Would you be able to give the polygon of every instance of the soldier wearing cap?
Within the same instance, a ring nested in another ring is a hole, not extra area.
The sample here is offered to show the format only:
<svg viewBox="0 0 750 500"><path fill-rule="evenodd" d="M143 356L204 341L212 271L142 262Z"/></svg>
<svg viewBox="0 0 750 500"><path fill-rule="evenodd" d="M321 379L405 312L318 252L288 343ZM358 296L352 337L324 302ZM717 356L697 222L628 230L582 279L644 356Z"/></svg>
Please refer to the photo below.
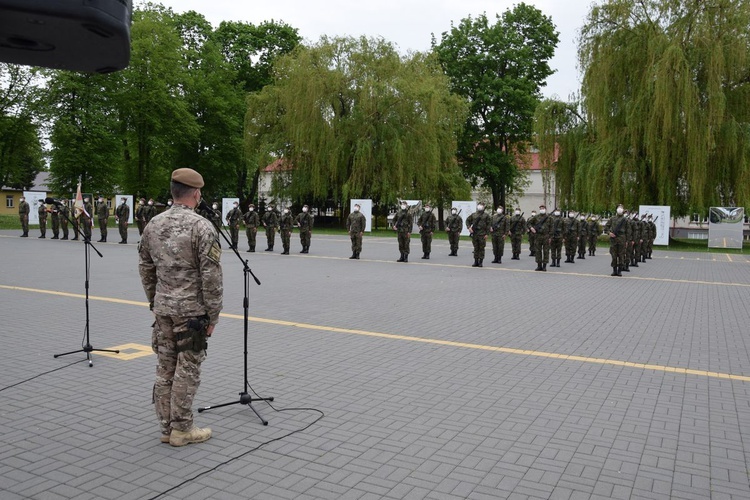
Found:
<svg viewBox="0 0 750 500"><path fill-rule="evenodd" d="M510 233L509 219L504 213L503 207L500 206L496 208L496 213L492 216L491 229L491 235L494 259L491 263L502 263L502 258L504 254L505 237Z"/></svg>
<svg viewBox="0 0 750 500"><path fill-rule="evenodd" d="M62 199L59 209L60 223L62 231L63 236L60 240L69 240L69 231L68 227L70 214L70 210L66 199Z"/></svg>
<svg viewBox="0 0 750 500"><path fill-rule="evenodd" d="M528 235L528 240L530 251L529 256L533 257L535 256L536 240L536 234L531 231L531 228L537 224L537 220L538 216L536 211L532 209L531 215L526 222L527 226L526 228Z"/></svg>
<svg viewBox="0 0 750 500"><path fill-rule="evenodd" d="M491 217L485 211L485 203L479 202L474 213L467 217L466 224L469 230L472 239L474 250L473 255L475 260L471 267L483 267L483 262L485 254L486 240L491 228Z"/></svg>
<svg viewBox="0 0 750 500"><path fill-rule="evenodd" d="M540 205L539 210L539 214L534 220L534 224L530 226L529 232L534 235L534 243L535 241L534 254L536 259L537 267L534 271L545 271L549 261L552 227L552 219L547 213L545 205Z"/></svg>
<svg viewBox="0 0 750 500"><path fill-rule="evenodd" d="M445 222L446 232L447 232L451 251L448 256L457 256L457 252L459 247L460 236L463 228L463 218L459 215L457 207L453 207L451 210L451 215L448 216Z"/></svg>
<svg viewBox="0 0 750 500"><path fill-rule="evenodd" d="M349 214L346 224L347 230L350 236L352 251L352 256L348 259L359 259L362 248L362 240L363 234L366 228L366 217L360 212L361 208L359 204L355 204L353 208L353 212Z"/></svg>
<svg viewBox="0 0 750 500"><path fill-rule="evenodd" d="M243 219L246 229L246 234L248 242L248 252L255 252L257 231L258 227L260 224L260 218L255 209L255 205L251 203L248 207L248 211L243 215Z"/></svg>
<svg viewBox="0 0 750 500"><path fill-rule="evenodd" d="M262 222L266 232L267 242L268 245L266 251L273 251L276 231L279 224L279 218L273 203L267 205L267 209L262 218Z"/></svg>
<svg viewBox="0 0 750 500"><path fill-rule="evenodd" d="M38 238L45 239L46 237L46 227L47 213L48 213L46 205L44 204L44 200L40 199L39 201L38 214L40 234Z"/></svg>
<svg viewBox="0 0 750 500"><path fill-rule="evenodd" d="M289 208L284 208L279 221L279 232L281 237L283 250L281 255L289 255L291 236L294 224L294 219L292 216Z"/></svg>
<svg viewBox="0 0 750 500"><path fill-rule="evenodd" d="M148 224L157 214L155 203L153 199L154 198L150 198L146 206L143 211L143 217L144 229Z"/></svg>
<svg viewBox="0 0 750 500"><path fill-rule="evenodd" d="M423 255L422 259L430 259L431 245L434 231L437 225L437 221L430 205L429 204L425 204L423 213L420 216L417 223L420 233L423 252Z"/></svg>
<svg viewBox="0 0 750 500"><path fill-rule="evenodd" d="M129 221L130 212L130 208L127 202L127 198L122 196L121 200L121 204L115 209L115 219L118 224L119 233L121 238L120 244L127 244L127 239L128 235L127 233Z"/></svg>
<svg viewBox="0 0 750 500"><path fill-rule="evenodd" d="M591 216L588 222L588 244L589 256L595 256L596 247L599 235L603 234L602 233L602 228L597 216Z"/></svg>
<svg viewBox="0 0 750 500"><path fill-rule="evenodd" d="M145 227L144 212L146 208L146 202L145 198L140 198L139 202L135 210L135 219L137 227L139 232L139 236L142 235L143 231Z"/></svg>
<svg viewBox="0 0 750 500"><path fill-rule="evenodd" d="M231 248L238 249L239 233L240 224L243 214L239 206L238 202L234 201L232 210L229 210L226 216L226 220L230 231L231 243Z"/></svg>
<svg viewBox="0 0 750 500"><path fill-rule="evenodd" d="M59 209L57 205L53 204L50 211L50 217L52 225L52 229L53 237L50 239L59 239L60 219Z"/></svg>
<svg viewBox="0 0 750 500"><path fill-rule="evenodd" d="M610 239L610 244L611 266L613 270L611 276L622 276L621 272L625 270L626 261L625 260L626 256L629 226L627 219L624 214L625 211L623 205L618 205L615 215L609 218L604 229L609 235Z"/></svg>
<svg viewBox="0 0 750 500"><path fill-rule="evenodd" d="M586 216L582 213L580 213L579 216L578 226L579 230L578 250L577 252L578 254L577 259L585 259L586 245L588 237L588 233L589 227L586 221Z"/></svg>
<svg viewBox="0 0 750 500"><path fill-rule="evenodd" d="M312 215L309 212L309 206L305 204L302 208L302 212L298 214L295 221L300 233L300 241L302 248L301 253L308 254L311 241L311 232L314 220Z"/></svg>
<svg viewBox="0 0 750 500"><path fill-rule="evenodd" d="M100 232L100 240L97 242L107 242L107 229L108 219L110 215L109 208L102 196L99 196L98 202L96 210Z"/></svg>
<svg viewBox="0 0 750 500"><path fill-rule="evenodd" d="M91 241L91 236L93 221L93 208L87 195L83 200L84 204L83 207L83 211L80 215L80 224L84 237L84 241Z"/></svg>
<svg viewBox="0 0 750 500"><path fill-rule="evenodd" d="M18 210L19 219L22 227L22 235L19 237L28 237L29 226L29 222L30 206L23 195L20 199Z"/></svg>
<svg viewBox="0 0 750 500"><path fill-rule="evenodd" d="M510 230L509 228L513 256L512 256L511 260L520 260L521 246L523 235L526 230L526 220L524 219L520 209L516 208L510 222Z"/></svg>
<svg viewBox="0 0 750 500"><path fill-rule="evenodd" d="M154 217L144 230L139 247L139 272L146 296L156 317L152 342L158 355L156 380L153 391L156 410L161 429L161 441L176 447L205 441L211 437L211 430L196 427L193 421L192 404L200 382L201 363L206 359L206 338L211 336L218 321L223 297L221 254L216 230L210 222L193 210L200 203L203 178L199 173L189 168L179 168L172 173L171 192L175 202L172 208Z"/></svg>

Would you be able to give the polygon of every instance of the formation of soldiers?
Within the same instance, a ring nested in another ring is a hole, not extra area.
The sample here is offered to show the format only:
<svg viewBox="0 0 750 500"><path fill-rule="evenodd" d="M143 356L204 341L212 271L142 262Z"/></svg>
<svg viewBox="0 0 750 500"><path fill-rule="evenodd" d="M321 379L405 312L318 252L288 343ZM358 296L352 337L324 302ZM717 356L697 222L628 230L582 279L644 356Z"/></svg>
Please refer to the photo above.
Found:
<svg viewBox="0 0 750 500"><path fill-rule="evenodd" d="M526 219L518 208L510 216L499 206L492 215L486 211L482 202L465 220L473 246L473 267L483 267L487 240L492 241L493 264L502 264L506 240L510 241L513 260L520 260L523 235L528 236L531 257L535 257L536 271L547 271L547 266L560 267L564 248L567 264L596 254L598 238L603 233L600 216L570 210L565 217L558 208L550 214L543 204ZM244 214L236 201L225 218L230 234L232 248L238 249L240 228L244 224L249 252L255 252L258 228L263 227L267 238L267 251L274 251L276 232L280 234L283 248L282 255L289 255L293 229L298 228L303 253L309 253L314 218L305 204L295 217L288 207L279 212L271 202L261 216L252 203ZM615 214L607 220L604 231L610 238L611 276L619 276L651 258L656 232L656 221L651 214L640 216L619 205ZM48 206L41 199L38 210L41 238L45 238L48 214L51 220L53 239L67 240L71 200ZM78 239L79 226L85 237L90 239L94 212L98 220L101 236L99 242L107 242L107 223L111 211L101 196L95 210L86 196L82 212L74 219L74 240ZM400 255L397 262L408 262L414 217L407 202L402 202L394 215L390 226L397 234ZM436 217L430 204L425 204L417 221L422 247L422 259L431 259L433 233L438 229ZM366 222L357 204L345 223L351 240L352 254L350 259L360 259ZM459 211L454 207L445 222L450 248L449 256L458 256L460 236L465 224ZM157 212L153 199L141 198L135 210L135 220L140 234ZM114 212L122 243L126 244L130 209L124 196ZM197 207L197 212L217 225L222 223L219 205L215 202L208 212ZM21 197L19 213L24 237L28 237L29 204ZM64 237L59 238L60 229Z"/></svg>

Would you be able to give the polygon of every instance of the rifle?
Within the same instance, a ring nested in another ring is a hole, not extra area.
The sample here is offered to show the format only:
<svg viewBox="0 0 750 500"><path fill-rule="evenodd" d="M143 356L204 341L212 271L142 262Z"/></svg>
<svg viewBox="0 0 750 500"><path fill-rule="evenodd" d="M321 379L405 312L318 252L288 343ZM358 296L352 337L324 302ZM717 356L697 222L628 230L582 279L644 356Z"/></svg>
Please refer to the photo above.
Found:
<svg viewBox="0 0 750 500"><path fill-rule="evenodd" d="M522 212L519 217L513 224L511 227L511 231L510 229L511 234L515 234L515 232L517 225L523 217L523 216L525 212Z"/></svg>
<svg viewBox="0 0 750 500"><path fill-rule="evenodd" d="M623 217L618 224L617 228L616 228L612 231L615 235L615 237L618 237L619 236L619 232L622 228L622 226L627 219L627 217Z"/></svg>

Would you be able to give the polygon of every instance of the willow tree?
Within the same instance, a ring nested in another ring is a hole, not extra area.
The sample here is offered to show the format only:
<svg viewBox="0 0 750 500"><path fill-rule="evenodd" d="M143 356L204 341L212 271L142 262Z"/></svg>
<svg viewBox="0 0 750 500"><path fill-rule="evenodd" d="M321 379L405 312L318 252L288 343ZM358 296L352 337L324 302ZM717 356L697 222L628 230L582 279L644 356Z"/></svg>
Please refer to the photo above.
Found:
<svg viewBox="0 0 750 500"><path fill-rule="evenodd" d="M401 57L392 44L381 39L324 38L312 47L301 47L276 61L274 84L249 97L246 119L246 141L249 153L257 158L258 166L263 167L273 158L282 158L290 168L290 182L282 183L284 192L275 193L296 200L343 200L355 197L366 197L392 204L398 198L435 198L447 192L457 196L468 195L468 185L461 175L456 160L456 136L466 115L466 105L462 99L450 93L448 81L433 58L417 53Z"/></svg>
<svg viewBox="0 0 750 500"><path fill-rule="evenodd" d="M577 167L583 170L581 177L595 177L601 181L589 183L585 190L590 199L603 203L622 201L632 205L640 203L672 205L674 213L681 214L715 205L741 206L748 204L750 192L750 38L746 35L750 21L750 3L743 0L678 1L674 0L610 0L602 5L593 7L581 32L579 55L583 75L582 90L583 104L594 140L589 146L586 161L579 161Z"/></svg>

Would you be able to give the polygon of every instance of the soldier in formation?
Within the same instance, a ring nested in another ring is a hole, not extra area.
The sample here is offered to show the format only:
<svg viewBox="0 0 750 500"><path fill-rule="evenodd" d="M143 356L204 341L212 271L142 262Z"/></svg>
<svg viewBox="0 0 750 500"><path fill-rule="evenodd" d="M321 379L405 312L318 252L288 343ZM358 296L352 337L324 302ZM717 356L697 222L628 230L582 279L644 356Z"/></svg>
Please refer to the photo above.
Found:
<svg viewBox="0 0 750 500"><path fill-rule="evenodd" d="M243 215L241 210L240 210L238 202L233 202L233 208L226 214L226 221L230 231L231 247L233 249L238 249L240 223Z"/></svg>
<svg viewBox="0 0 750 500"><path fill-rule="evenodd" d="M100 240L97 242L107 242L107 227L109 215L109 208L105 201L103 197L99 196L98 203L96 209L97 216L100 233Z"/></svg>
<svg viewBox="0 0 750 500"><path fill-rule="evenodd" d="M575 255L578 244L579 232L579 225L572 211L568 211L568 217L563 221L564 242L566 257L566 263L575 263ZM559 266L559 260L558 262L558 268Z"/></svg>
<svg viewBox="0 0 750 500"><path fill-rule="evenodd" d="M491 263L502 263L502 258L504 254L504 250L505 240L510 231L509 224L509 220L504 213L503 207L498 207L495 214L492 216L490 229L491 233L494 259Z"/></svg>
<svg viewBox="0 0 750 500"><path fill-rule="evenodd" d="M531 231L531 228L536 226L538 217L536 211L532 209L531 215L527 221L527 229L530 252L529 257L535 257L536 253L536 242L537 236L535 232Z"/></svg>
<svg viewBox="0 0 750 500"><path fill-rule="evenodd" d="M534 217L535 223L530 227L530 231L534 236L535 245L534 250L534 254L536 259L537 267L534 271L546 271L547 265L549 261L552 225L552 218L546 212L546 206L542 205L539 208L539 213L538 217Z"/></svg>
<svg viewBox="0 0 750 500"><path fill-rule="evenodd" d="M121 204L116 207L115 212L115 219L118 225L119 235L120 233L121 240L118 244L127 244L127 240L128 236L127 232L128 228L130 212L130 208L127 203L127 199L123 196L121 199Z"/></svg>
<svg viewBox="0 0 750 500"><path fill-rule="evenodd" d="M38 238L45 239L46 237L46 223L48 211L46 205L44 204L44 200L39 200L38 214L40 234Z"/></svg>
<svg viewBox="0 0 750 500"><path fill-rule="evenodd" d="M265 251L271 251L272 253L274 247L276 230L278 226L278 215L273 204L269 204L262 218L262 222L266 232L267 242L268 245Z"/></svg>
<svg viewBox="0 0 750 500"><path fill-rule="evenodd" d="M60 223L63 235L61 240L69 240L69 231L68 227L70 214L70 210L68 206L68 201L62 198L59 209Z"/></svg>
<svg viewBox="0 0 750 500"><path fill-rule="evenodd" d="M588 225L586 222L586 216L581 213L578 219L578 254L577 259L585 259L586 246L588 238Z"/></svg>
<svg viewBox="0 0 750 500"><path fill-rule="evenodd" d="M146 208L146 202L145 198L141 198L139 201L134 214L137 227L138 228L139 236L141 236L145 227L145 223L144 212Z"/></svg>
<svg viewBox="0 0 750 500"><path fill-rule="evenodd" d="M260 222L259 214L255 210L255 205L251 203L248 207L248 211L243 215L243 219L246 229L246 234L248 242L248 252L255 252L257 232Z"/></svg>
<svg viewBox="0 0 750 500"><path fill-rule="evenodd" d="M559 209L555 209L551 219L550 248L551 267L560 267L560 262L564 237L564 222Z"/></svg>
<svg viewBox="0 0 750 500"><path fill-rule="evenodd" d="M148 224L157 214L157 213L153 198L150 198L143 212L144 225L144 229Z"/></svg>
<svg viewBox="0 0 750 500"><path fill-rule="evenodd" d="M430 205L425 203L424 211L420 216L417 223L420 232L423 254L422 259L430 259L431 245L434 231L437 225L437 221Z"/></svg>
<svg viewBox="0 0 750 500"><path fill-rule="evenodd" d="M589 256L595 256L596 249L598 238L602 233L602 228L598 218L592 215L589 219L588 224L588 244Z"/></svg>
<svg viewBox="0 0 750 500"><path fill-rule="evenodd" d="M284 208L279 223L279 230L283 248L282 255L289 255L291 236L295 222L289 208Z"/></svg>
<svg viewBox="0 0 750 500"><path fill-rule="evenodd" d="M523 235L526 231L526 222L520 209L515 209L514 214L511 218L509 224L509 229L512 251L512 256L511 260L520 260L521 246Z"/></svg>
<svg viewBox="0 0 750 500"><path fill-rule="evenodd" d="M302 212L297 215L296 220L296 226L298 227L300 236L300 241L302 248L301 253L307 254L309 251L311 240L311 236L313 225L313 216L309 212L309 206L305 204L302 208Z"/></svg>
<svg viewBox="0 0 750 500"><path fill-rule="evenodd" d="M80 223L84 237L84 241L91 241L92 228L93 222L93 207L88 197L86 197L82 200L84 201L83 212L79 215Z"/></svg>
<svg viewBox="0 0 750 500"><path fill-rule="evenodd" d="M627 244L629 237L630 226L625 215L625 211L623 205L618 205L615 216L610 217L606 224L604 231L610 236L610 249L612 273L611 276L622 276L621 272L625 270L627 250Z"/></svg>
<svg viewBox="0 0 750 500"><path fill-rule="evenodd" d="M485 204L481 202L477 204L477 210L467 218L466 223L472 239L474 250L473 255L475 260L471 267L483 267L483 262L485 254L486 240L491 230L492 219L485 211Z"/></svg>
<svg viewBox="0 0 750 500"><path fill-rule="evenodd" d="M400 258L396 262L408 262L408 258L410 251L410 237L413 225L413 217L406 202L402 201L400 205L400 208L394 216L392 227L397 233L400 254Z"/></svg>
<svg viewBox="0 0 750 500"><path fill-rule="evenodd" d="M52 225L52 229L53 237L50 239L59 239L60 219L59 207L55 204L53 204L50 210L50 217Z"/></svg>
<svg viewBox="0 0 750 500"><path fill-rule="evenodd" d="M352 251L352 256L348 259L359 259L362 248L362 240L363 234L366 228L366 217L361 212L361 207L359 204L355 204L353 208L353 212L349 214L346 224L346 228L350 236Z"/></svg>
<svg viewBox="0 0 750 500"><path fill-rule="evenodd" d="M457 256L457 252L459 247L460 236L463 229L463 220L459 213L457 208L451 208L451 215L448 216L446 220L446 231L448 234L449 245L451 250L449 256Z"/></svg>
<svg viewBox="0 0 750 500"><path fill-rule="evenodd" d="M28 237L29 225L29 220L30 208L29 204L23 196L20 199L18 210L19 220L21 224L22 228L22 235L19 237Z"/></svg>

